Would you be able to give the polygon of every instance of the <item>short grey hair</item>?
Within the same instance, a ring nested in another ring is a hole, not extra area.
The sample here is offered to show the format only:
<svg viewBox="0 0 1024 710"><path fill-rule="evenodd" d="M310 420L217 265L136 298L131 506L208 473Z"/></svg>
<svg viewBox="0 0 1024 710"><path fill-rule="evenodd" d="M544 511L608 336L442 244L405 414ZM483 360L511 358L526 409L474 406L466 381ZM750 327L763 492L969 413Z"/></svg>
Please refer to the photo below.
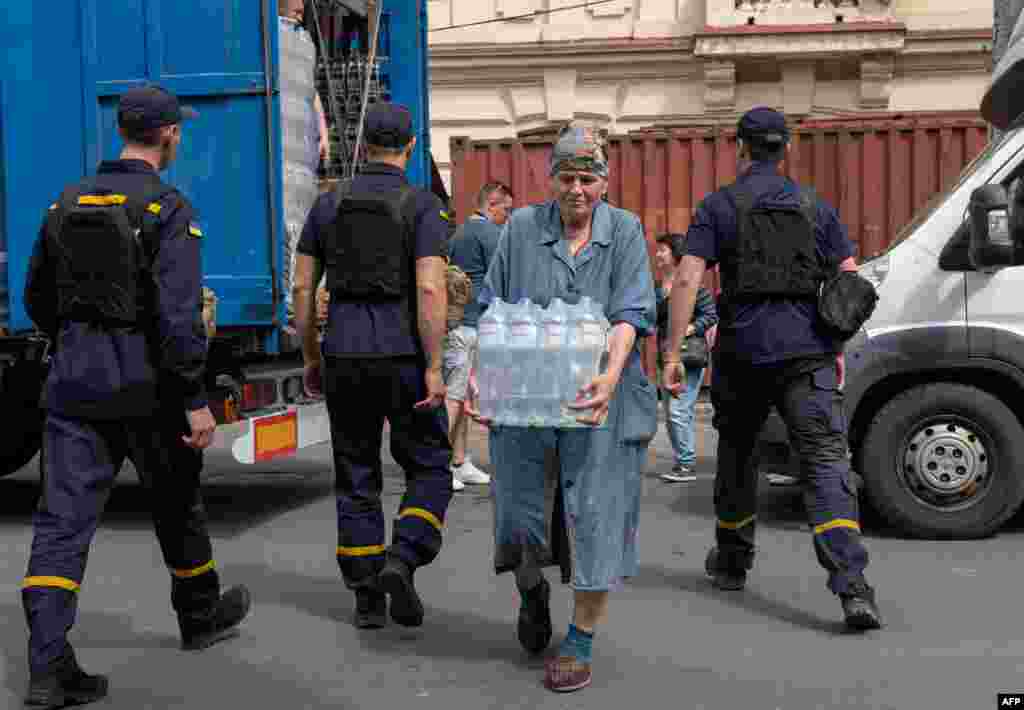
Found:
<svg viewBox="0 0 1024 710"><path fill-rule="evenodd" d="M476 203L478 209L485 209L487 205L490 196L495 192L500 192L509 197L514 197L512 191L505 183L498 181L489 181L481 187L477 194Z"/></svg>

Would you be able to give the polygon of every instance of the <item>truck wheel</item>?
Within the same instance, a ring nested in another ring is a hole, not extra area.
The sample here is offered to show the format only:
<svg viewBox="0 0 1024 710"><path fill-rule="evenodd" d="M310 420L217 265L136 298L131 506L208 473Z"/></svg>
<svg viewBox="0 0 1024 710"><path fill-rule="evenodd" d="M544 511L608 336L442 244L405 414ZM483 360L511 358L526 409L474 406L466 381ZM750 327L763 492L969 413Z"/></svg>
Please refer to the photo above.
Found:
<svg viewBox="0 0 1024 710"><path fill-rule="evenodd" d="M44 415L38 404L44 373L40 366L22 364L0 370L0 398L14 415L5 420L3 442L0 448L0 478L18 471L28 464L41 448Z"/></svg>
<svg viewBox="0 0 1024 710"><path fill-rule="evenodd" d="M1020 474L1024 461L1024 428L1011 410L998 398L976 387L943 382L915 387L893 399L877 413L860 447L858 469L863 477L869 502L889 522L914 537L970 539L994 534L1016 511L1024 499L1024 478Z"/></svg>

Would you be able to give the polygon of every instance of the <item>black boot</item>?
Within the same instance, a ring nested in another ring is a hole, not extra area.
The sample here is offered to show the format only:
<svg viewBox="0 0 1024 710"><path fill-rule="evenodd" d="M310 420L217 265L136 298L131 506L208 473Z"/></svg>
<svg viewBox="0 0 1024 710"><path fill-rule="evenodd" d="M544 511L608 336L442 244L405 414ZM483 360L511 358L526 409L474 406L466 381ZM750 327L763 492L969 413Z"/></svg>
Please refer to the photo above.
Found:
<svg viewBox="0 0 1024 710"><path fill-rule="evenodd" d="M549 645L553 632L550 611L550 601L551 589L547 580L542 577L541 582L533 588L524 592L520 592L522 598L517 625L517 633L520 644L529 653L535 655L544 651Z"/></svg>
<svg viewBox="0 0 1024 710"><path fill-rule="evenodd" d="M424 608L413 582L413 570L408 564L398 557L389 555L384 568L378 575L378 588L390 596L390 610L391 618L397 623L404 626L415 627L422 625L424 616Z"/></svg>
<svg viewBox="0 0 1024 710"><path fill-rule="evenodd" d="M251 596L246 586L240 585L231 588L224 593L212 607L206 611L179 615L179 624L181 632L183 650L202 650L237 634L237 626L247 615L251 606Z"/></svg>
<svg viewBox="0 0 1024 710"><path fill-rule="evenodd" d="M875 598L874 590L864 582L858 582L850 585L846 593L840 594L846 624L851 630L862 631L882 628L882 619Z"/></svg>
<svg viewBox="0 0 1024 710"><path fill-rule="evenodd" d="M25 701L26 707L51 709L62 708L68 705L77 705L95 702L107 696L108 690L108 679L101 675L88 675L79 667L73 652L69 647L67 653L46 672L38 674L31 674L29 691Z"/></svg>
<svg viewBox="0 0 1024 710"><path fill-rule="evenodd" d="M706 573L710 576L713 586L721 590L732 591L741 590L745 587L747 572L742 566L731 563L723 558L717 547L713 547L708 553L705 564Z"/></svg>
<svg viewBox="0 0 1024 710"><path fill-rule="evenodd" d="M356 602L355 627L363 629L372 629L381 628L386 625L387 603L387 596L380 590L373 588L355 590Z"/></svg>

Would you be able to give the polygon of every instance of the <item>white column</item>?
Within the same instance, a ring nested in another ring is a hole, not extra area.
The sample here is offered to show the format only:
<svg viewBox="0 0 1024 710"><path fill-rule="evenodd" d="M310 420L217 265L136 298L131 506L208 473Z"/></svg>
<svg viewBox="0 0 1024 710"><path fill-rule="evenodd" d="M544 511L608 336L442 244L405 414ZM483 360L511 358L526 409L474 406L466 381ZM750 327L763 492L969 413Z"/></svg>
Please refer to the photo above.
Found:
<svg viewBox="0 0 1024 710"><path fill-rule="evenodd" d="M865 56L861 61L861 91L860 104L862 109L875 110L884 110L889 108L892 81L894 76L895 58L891 55Z"/></svg>
<svg viewBox="0 0 1024 710"><path fill-rule="evenodd" d="M704 108L706 113L730 113L735 111L736 99L735 63L730 61L718 61L710 60L704 62Z"/></svg>
<svg viewBox="0 0 1024 710"><path fill-rule="evenodd" d="M552 122L572 120L575 115L577 72L573 69L560 70L556 69L545 69L544 74L545 96L546 100L547 120Z"/></svg>
<svg viewBox="0 0 1024 710"><path fill-rule="evenodd" d="M810 114L814 101L816 85L815 64L811 62L790 62L782 65L782 91L784 107L784 111L787 116L798 116Z"/></svg>

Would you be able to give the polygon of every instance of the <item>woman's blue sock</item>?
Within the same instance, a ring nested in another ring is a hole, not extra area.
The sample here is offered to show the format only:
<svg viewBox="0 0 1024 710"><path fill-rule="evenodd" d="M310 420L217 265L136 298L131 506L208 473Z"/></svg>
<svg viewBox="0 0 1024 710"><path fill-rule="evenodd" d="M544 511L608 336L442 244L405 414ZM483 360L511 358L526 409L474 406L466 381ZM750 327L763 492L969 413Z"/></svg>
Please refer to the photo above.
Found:
<svg viewBox="0 0 1024 710"><path fill-rule="evenodd" d="M590 664L592 660L592 651L593 633L586 632L579 629L574 625L570 624L568 634L563 641L560 647L559 654L560 656L576 658L580 662L586 664Z"/></svg>

